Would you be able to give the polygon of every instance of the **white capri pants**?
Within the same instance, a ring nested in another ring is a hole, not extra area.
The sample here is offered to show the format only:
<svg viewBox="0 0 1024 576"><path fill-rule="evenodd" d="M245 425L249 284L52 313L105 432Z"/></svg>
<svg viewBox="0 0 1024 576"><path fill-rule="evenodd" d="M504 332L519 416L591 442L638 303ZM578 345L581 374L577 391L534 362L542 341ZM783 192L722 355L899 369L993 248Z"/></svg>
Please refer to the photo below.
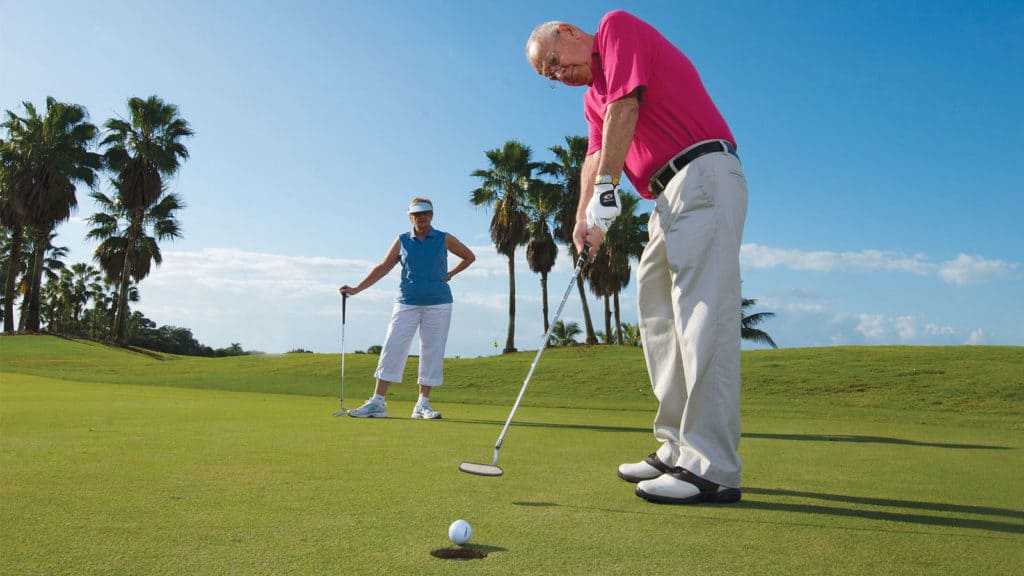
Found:
<svg viewBox="0 0 1024 576"><path fill-rule="evenodd" d="M700 156L675 175L657 201L649 222L649 240L638 266L639 322L652 389L660 404L654 423L654 438L662 443L657 456L669 466L680 466L705 479L729 487L741 486L741 462L737 451L740 439L740 362L741 304L739 252L747 207L747 184L738 158L723 152Z"/></svg>
<svg viewBox="0 0 1024 576"><path fill-rule="evenodd" d="M452 304L421 306L395 303L385 340L374 377L381 380L397 383L401 382L411 346L412 339L418 329L420 336L420 351L418 375L418 384L433 387L443 383L443 361L452 313Z"/></svg>

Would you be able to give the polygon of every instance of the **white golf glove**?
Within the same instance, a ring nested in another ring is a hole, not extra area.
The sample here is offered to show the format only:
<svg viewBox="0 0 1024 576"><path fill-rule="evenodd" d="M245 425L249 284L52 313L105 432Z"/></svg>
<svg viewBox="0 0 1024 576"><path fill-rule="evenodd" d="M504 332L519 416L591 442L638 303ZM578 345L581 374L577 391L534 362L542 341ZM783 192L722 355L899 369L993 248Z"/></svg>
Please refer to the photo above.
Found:
<svg viewBox="0 0 1024 576"><path fill-rule="evenodd" d="M621 202L617 186L612 182L610 177L602 177L594 187L594 191L586 211L587 226L598 226L603 233L607 233L610 226L621 211Z"/></svg>

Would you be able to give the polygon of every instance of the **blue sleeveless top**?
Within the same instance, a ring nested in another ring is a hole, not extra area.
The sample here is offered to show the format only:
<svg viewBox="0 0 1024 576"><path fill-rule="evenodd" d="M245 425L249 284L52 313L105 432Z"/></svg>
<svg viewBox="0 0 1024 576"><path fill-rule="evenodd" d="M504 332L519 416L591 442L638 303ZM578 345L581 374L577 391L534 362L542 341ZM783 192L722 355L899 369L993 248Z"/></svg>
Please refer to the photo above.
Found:
<svg viewBox="0 0 1024 576"><path fill-rule="evenodd" d="M408 232L400 235L400 260L402 267L400 294L396 301L403 304L424 306L428 305L449 304L453 302L451 291L446 279L448 271L447 265L448 253L446 246L446 233L432 228L422 240L416 237L415 232Z"/></svg>

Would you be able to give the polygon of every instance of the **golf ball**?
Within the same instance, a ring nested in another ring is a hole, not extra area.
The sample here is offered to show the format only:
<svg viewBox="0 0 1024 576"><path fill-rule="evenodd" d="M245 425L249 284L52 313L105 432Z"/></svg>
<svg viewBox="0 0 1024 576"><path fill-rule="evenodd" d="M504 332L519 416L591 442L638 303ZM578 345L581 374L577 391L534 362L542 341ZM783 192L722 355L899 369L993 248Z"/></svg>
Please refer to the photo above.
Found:
<svg viewBox="0 0 1024 576"><path fill-rule="evenodd" d="M464 545L470 538L472 533L472 529L469 523L464 520L460 519L455 521L449 526L448 533L450 540L457 545Z"/></svg>

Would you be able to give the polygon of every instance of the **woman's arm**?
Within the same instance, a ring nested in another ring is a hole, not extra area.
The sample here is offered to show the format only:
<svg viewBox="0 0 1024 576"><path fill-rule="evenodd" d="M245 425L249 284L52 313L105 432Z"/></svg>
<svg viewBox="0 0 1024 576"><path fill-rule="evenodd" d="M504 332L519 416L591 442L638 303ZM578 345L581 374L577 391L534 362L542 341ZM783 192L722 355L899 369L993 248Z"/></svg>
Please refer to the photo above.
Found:
<svg viewBox="0 0 1024 576"><path fill-rule="evenodd" d="M371 270L364 280L355 287L351 287L347 285L342 286L339 290L342 294L354 295L368 288L387 275L400 261L400 241L396 238L388 253L380 263Z"/></svg>
<svg viewBox="0 0 1024 576"><path fill-rule="evenodd" d="M461 272L470 266L475 260L475 254L455 237L450 234L446 234L446 248L462 260L452 269L448 273L446 281L450 281L453 276Z"/></svg>

